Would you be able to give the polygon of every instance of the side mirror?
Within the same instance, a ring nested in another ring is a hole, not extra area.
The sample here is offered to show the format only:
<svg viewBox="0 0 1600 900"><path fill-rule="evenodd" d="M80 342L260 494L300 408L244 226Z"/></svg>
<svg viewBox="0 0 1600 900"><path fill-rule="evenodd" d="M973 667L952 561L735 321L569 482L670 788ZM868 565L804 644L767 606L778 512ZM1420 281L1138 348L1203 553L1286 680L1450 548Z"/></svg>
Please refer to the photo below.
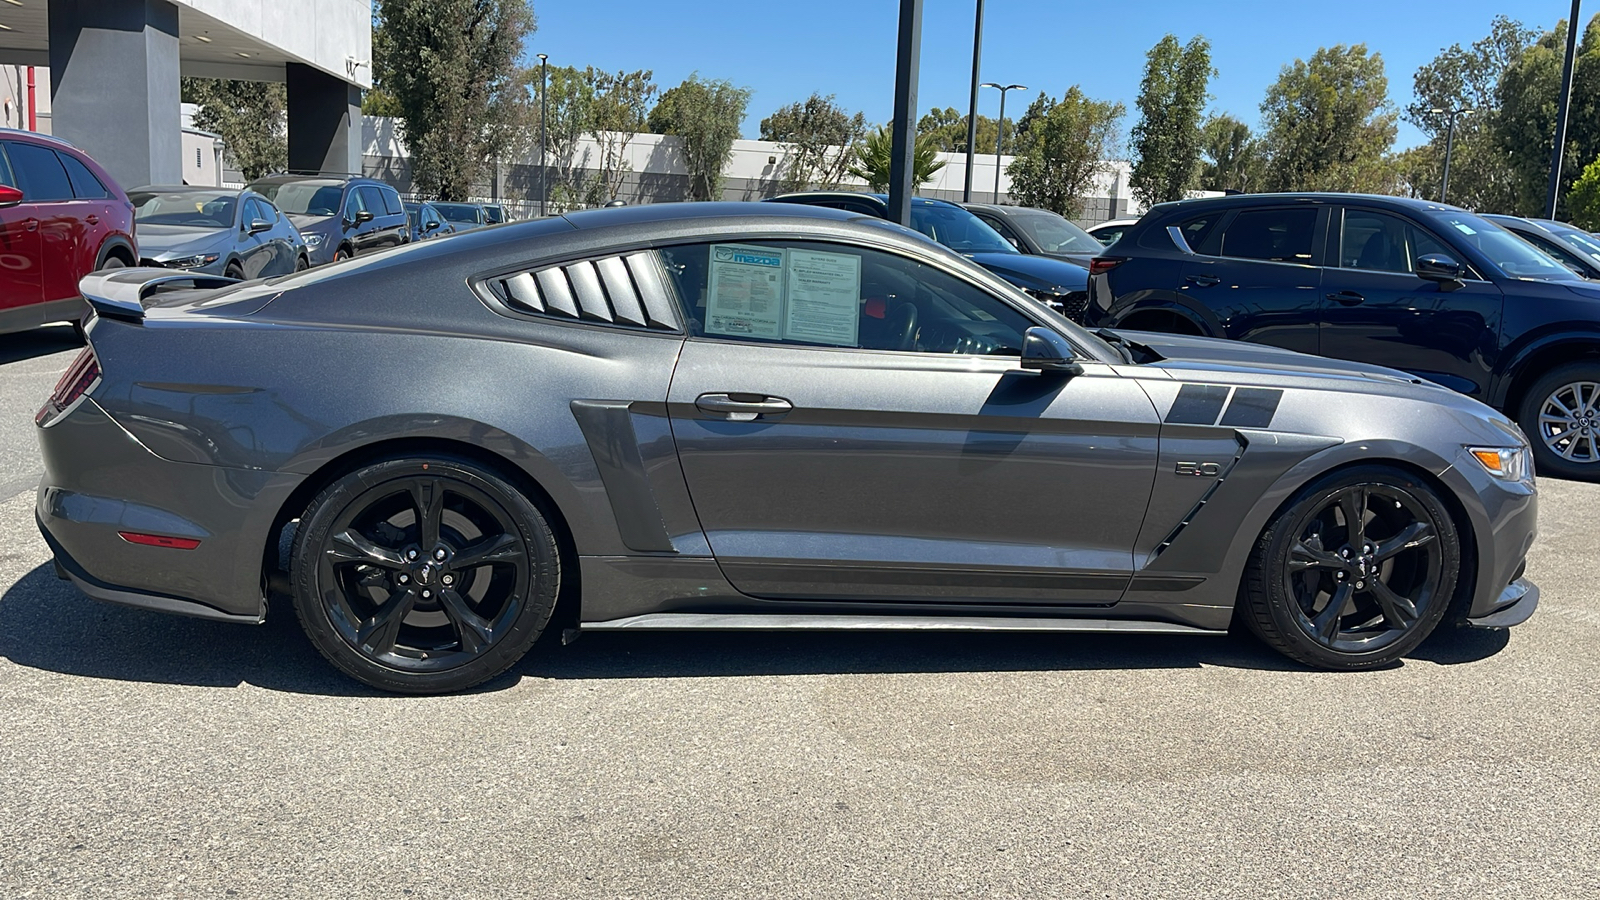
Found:
<svg viewBox="0 0 1600 900"><path fill-rule="evenodd" d="M1438 283L1459 283L1465 273L1465 268L1453 259L1447 256L1436 254L1420 256L1415 262L1415 274L1423 279Z"/></svg>
<svg viewBox="0 0 1600 900"><path fill-rule="evenodd" d="M267 220L257 218L249 222L248 227L248 233L252 234L256 234L271 230L273 223Z"/></svg>
<svg viewBox="0 0 1600 900"><path fill-rule="evenodd" d="M430 232L438 229L441 227L442 223L436 220L426 223L424 230Z"/></svg>
<svg viewBox="0 0 1600 900"><path fill-rule="evenodd" d="M373 221L374 215L369 211L364 210L356 213L352 221L352 225L358 225Z"/></svg>
<svg viewBox="0 0 1600 900"><path fill-rule="evenodd" d="M1063 336L1051 329L1036 326L1028 329L1024 334L1021 358L1021 364L1024 369L1042 372L1055 372L1071 375L1082 375L1082 366L1076 362L1072 346Z"/></svg>
<svg viewBox="0 0 1600 900"><path fill-rule="evenodd" d="M0 208L10 207L21 203L24 199L23 192L17 188L9 185L0 184Z"/></svg>

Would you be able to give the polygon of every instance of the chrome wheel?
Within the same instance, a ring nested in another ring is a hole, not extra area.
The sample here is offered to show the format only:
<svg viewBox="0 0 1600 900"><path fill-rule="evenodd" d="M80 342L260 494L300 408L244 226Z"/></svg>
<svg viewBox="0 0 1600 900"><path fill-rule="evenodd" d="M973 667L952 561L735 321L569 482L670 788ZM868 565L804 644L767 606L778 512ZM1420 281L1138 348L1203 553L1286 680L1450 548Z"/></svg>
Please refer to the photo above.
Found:
<svg viewBox="0 0 1600 900"><path fill-rule="evenodd" d="M1551 453L1568 462L1586 464L1600 462L1600 383L1589 381L1578 381L1559 386L1545 398L1538 414L1537 431L1539 438Z"/></svg>
<svg viewBox="0 0 1600 900"><path fill-rule="evenodd" d="M1316 644L1338 653L1366 653L1379 650L1407 637L1420 622L1432 622L1434 607L1450 599L1441 595L1443 556L1440 539L1441 525L1432 511L1414 495L1396 484L1365 483L1340 488L1318 499L1296 523L1282 574L1282 588L1299 629Z"/></svg>

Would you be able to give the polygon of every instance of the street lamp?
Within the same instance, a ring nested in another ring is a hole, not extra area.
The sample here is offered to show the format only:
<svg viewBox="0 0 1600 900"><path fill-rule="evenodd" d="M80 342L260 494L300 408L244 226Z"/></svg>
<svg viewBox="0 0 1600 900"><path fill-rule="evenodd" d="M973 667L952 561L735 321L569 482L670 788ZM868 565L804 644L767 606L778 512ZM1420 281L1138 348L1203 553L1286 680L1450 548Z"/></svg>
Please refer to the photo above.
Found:
<svg viewBox="0 0 1600 900"><path fill-rule="evenodd" d="M996 152L996 169L994 193L994 202L999 205L1000 199L1000 188L1001 160L1003 145L1004 119L1005 95L1009 90L1018 89L1027 90L1026 86L1018 84L1002 85L991 82L981 84L981 87L985 87L998 89L1001 93Z"/></svg>
<svg viewBox="0 0 1600 900"><path fill-rule="evenodd" d="M1462 107L1453 109L1433 108L1429 109L1430 113L1440 115L1448 115L1447 136L1447 145L1443 171L1440 199L1440 203L1445 203L1447 196L1451 158L1453 150L1453 136L1458 116L1474 113L1475 109Z"/></svg>
<svg viewBox="0 0 1600 900"><path fill-rule="evenodd" d="M547 216L547 168L546 145L547 93L547 54L540 53L536 55L540 62L541 77L540 92L541 109L540 126L540 153L539 174L540 218Z"/></svg>

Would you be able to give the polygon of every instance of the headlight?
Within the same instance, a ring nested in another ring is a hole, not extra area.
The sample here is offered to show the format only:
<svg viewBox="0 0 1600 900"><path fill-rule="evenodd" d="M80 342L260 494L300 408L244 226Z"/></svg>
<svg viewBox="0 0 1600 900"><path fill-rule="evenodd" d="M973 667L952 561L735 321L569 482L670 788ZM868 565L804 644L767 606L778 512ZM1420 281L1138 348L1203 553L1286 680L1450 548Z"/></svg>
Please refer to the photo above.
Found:
<svg viewBox="0 0 1600 900"><path fill-rule="evenodd" d="M1511 448L1487 448L1476 447L1468 449L1472 456L1491 474L1498 478L1509 481L1525 481L1529 479L1532 471L1529 449L1525 447Z"/></svg>
<svg viewBox="0 0 1600 900"><path fill-rule="evenodd" d="M308 247L313 248L319 247L324 242L324 236L318 233L302 235Z"/></svg>
<svg viewBox="0 0 1600 900"><path fill-rule="evenodd" d="M219 258L219 254L203 254L165 260L159 260L163 266L170 268L189 269L201 267L213 263Z"/></svg>

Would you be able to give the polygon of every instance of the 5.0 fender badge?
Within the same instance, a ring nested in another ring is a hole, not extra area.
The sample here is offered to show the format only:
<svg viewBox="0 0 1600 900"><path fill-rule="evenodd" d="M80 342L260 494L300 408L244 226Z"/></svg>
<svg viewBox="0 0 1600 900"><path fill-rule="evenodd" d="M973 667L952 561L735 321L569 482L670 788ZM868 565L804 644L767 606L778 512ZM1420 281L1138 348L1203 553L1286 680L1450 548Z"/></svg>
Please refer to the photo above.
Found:
<svg viewBox="0 0 1600 900"><path fill-rule="evenodd" d="M1176 465L1175 473L1178 475L1216 477L1221 474L1222 468L1220 464L1215 462L1201 462L1179 461Z"/></svg>

